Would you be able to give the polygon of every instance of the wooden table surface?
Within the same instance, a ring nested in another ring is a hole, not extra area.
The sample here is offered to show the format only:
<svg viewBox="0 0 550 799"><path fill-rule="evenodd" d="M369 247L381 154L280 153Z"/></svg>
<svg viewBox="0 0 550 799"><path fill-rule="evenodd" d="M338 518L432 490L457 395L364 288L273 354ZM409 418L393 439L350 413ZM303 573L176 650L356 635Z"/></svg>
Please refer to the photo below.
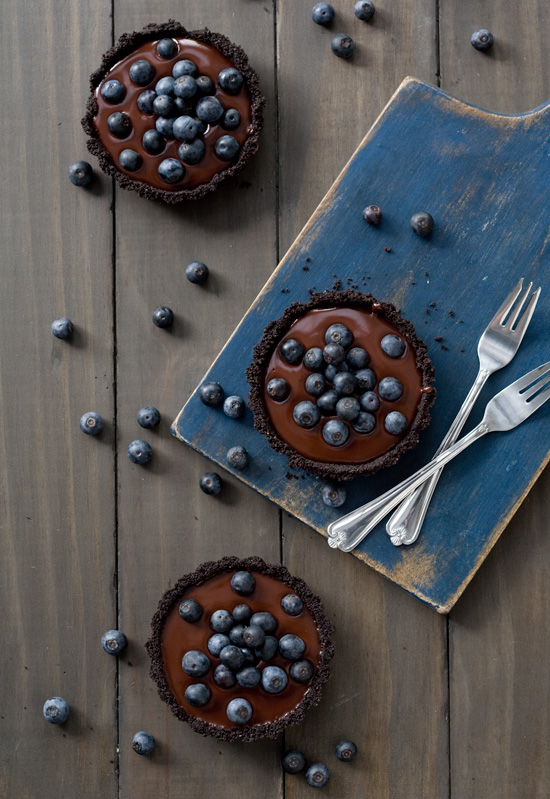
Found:
<svg viewBox="0 0 550 799"><path fill-rule="evenodd" d="M2 6L1 222L2 232L0 423L1 627L0 796L11 799L197 797L306 797L312 792L302 777L284 777L279 762L285 747L301 748L310 761L324 760L333 771L324 796L387 799L546 799L550 794L550 526L549 473L543 475L449 617L439 615L349 555L330 550L323 539L229 476L219 498L202 495L197 482L209 463L171 437L168 426L403 77L410 74L481 107L504 113L527 111L550 98L550 9L544 0L399 0L379 0L372 23L355 20L352 0L333 0L338 18L333 30L351 33L358 48L349 63L331 56L329 31L311 23L312 0L190 0L185 4L156 0L98 0L92 3L5 0ZM144 647L150 620L163 590L199 563L227 554L257 555L283 563L321 595L336 628L333 673L320 705L280 740L228 746L199 736L174 718L157 696ZM243 46L259 74L268 105L260 152L237 181L200 203L170 209L119 189L99 171L91 190L76 189L66 178L70 162L87 156L80 120L88 92L88 77L118 35L173 16L192 30L208 25ZM68 699L72 715L63 727L48 725L41 716L44 699L57 694ZM125 455L128 442L142 435L154 445L154 459L147 469L132 465ZM119 661L101 651L100 635L114 626L123 630L131 643ZM77 421L89 409L103 415L107 427L98 439L82 436ZM205 289L193 286L185 279L184 266L195 258L208 264L212 275ZM132 735L143 728L154 735L158 746L152 758L139 758L131 749ZM139 407L157 405L164 419L157 430L146 436L135 420ZM361 753L351 766L336 761L333 745L343 737L355 739ZM469 44L472 31L489 26L497 41L490 55L478 53ZM49 332L52 319L65 314L76 324L73 343L59 341ZM161 303L173 307L177 321L170 333L153 327L150 314Z"/></svg>

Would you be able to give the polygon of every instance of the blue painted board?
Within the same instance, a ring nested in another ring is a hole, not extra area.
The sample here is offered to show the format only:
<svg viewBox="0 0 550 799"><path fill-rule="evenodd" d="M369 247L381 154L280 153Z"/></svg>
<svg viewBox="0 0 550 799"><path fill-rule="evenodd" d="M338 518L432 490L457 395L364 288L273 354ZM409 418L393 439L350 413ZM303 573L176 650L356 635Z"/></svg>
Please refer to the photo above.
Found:
<svg viewBox="0 0 550 799"><path fill-rule="evenodd" d="M208 372L207 378L221 382L227 394L248 394L244 372L267 323L279 317L291 301L307 301L310 290L332 288L335 280L394 303L426 342L436 370L437 399L431 421L418 446L391 469L346 484L349 498L341 509L329 509L321 502L321 480L289 469L286 458L272 451L262 436L253 430L250 410L240 422L226 418L221 410L205 408L195 391L172 426L176 436L224 467L226 449L240 442L251 453L251 466L235 475L322 534L331 520L384 492L431 459L477 374L477 341L491 317L521 276L543 287L537 310L520 350L512 364L490 378L464 432L480 420L486 402L496 392L538 364L550 359L549 327L550 315L550 104L520 116L493 115L470 106L416 80L406 79L362 142ZM448 612L482 563L549 458L550 408L545 407L517 430L490 435L445 468L418 542L409 547L393 547L381 523L352 554L440 612ZM420 239L410 230L409 219L419 209L432 213L436 226L430 239ZM367 203L381 206L384 218L378 228L366 225L360 213ZM336 550L333 557L350 557Z"/></svg>

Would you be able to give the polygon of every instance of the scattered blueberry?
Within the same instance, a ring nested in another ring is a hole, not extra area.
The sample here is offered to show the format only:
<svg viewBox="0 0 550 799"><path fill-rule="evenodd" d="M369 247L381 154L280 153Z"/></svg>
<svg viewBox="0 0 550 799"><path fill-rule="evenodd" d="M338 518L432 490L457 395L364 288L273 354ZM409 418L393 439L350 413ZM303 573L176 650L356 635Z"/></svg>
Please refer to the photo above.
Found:
<svg viewBox="0 0 550 799"><path fill-rule="evenodd" d="M364 220L369 224L375 226L379 225L382 218L382 215L380 207L376 205L369 205L363 210L362 215Z"/></svg>
<svg viewBox="0 0 550 799"><path fill-rule="evenodd" d="M353 397L346 396L339 399L336 405L336 414L341 420L353 422L360 415L360 406L358 401Z"/></svg>
<svg viewBox="0 0 550 799"><path fill-rule="evenodd" d="M197 683L193 684L190 684L186 689L184 693L185 697L189 704L195 707L201 707L207 704L211 697L210 689L204 683Z"/></svg>
<svg viewBox="0 0 550 799"><path fill-rule="evenodd" d="M159 95L170 95L174 92L175 82L175 78L168 76L162 78L156 83L155 88L155 92Z"/></svg>
<svg viewBox="0 0 550 799"><path fill-rule="evenodd" d="M211 407L218 407L223 403L224 393L222 386L218 382L208 381L204 381L199 388L199 397L204 404Z"/></svg>
<svg viewBox="0 0 550 799"><path fill-rule="evenodd" d="M246 629L246 624L235 624L229 632L229 638L231 643L239 647L244 647L245 643L243 637L244 630Z"/></svg>
<svg viewBox="0 0 550 799"><path fill-rule="evenodd" d="M153 453L152 448L149 443L143 440L134 440L128 445L127 452L128 458L134 463L143 465L150 461Z"/></svg>
<svg viewBox="0 0 550 799"><path fill-rule="evenodd" d="M217 98L212 96L206 96L198 100L196 107L196 113L198 118L208 124L216 123L223 116L224 110L223 106Z"/></svg>
<svg viewBox="0 0 550 799"><path fill-rule="evenodd" d="M215 85L211 78L205 75L200 75L196 80L197 86L199 91L203 96L214 95L215 93Z"/></svg>
<svg viewBox="0 0 550 799"><path fill-rule="evenodd" d="M350 762L356 758L357 752L357 747L352 741L348 740L344 740L339 742L336 746L335 751L338 759L344 762Z"/></svg>
<svg viewBox="0 0 550 799"><path fill-rule="evenodd" d="M320 788L324 787L328 783L330 776L330 770L322 763L317 763L310 765L306 772L306 780L311 787Z"/></svg>
<svg viewBox="0 0 550 799"><path fill-rule="evenodd" d="M154 113L153 102L157 96L155 90L145 90L138 95L137 101L138 109L143 113L151 115Z"/></svg>
<svg viewBox="0 0 550 799"><path fill-rule="evenodd" d="M322 497L324 504L330 507L340 507L346 501L347 495L346 489L340 486L326 484L322 487Z"/></svg>
<svg viewBox="0 0 550 799"><path fill-rule="evenodd" d="M215 633L211 636L210 636L207 642L207 647L210 653L215 657L219 657L221 651L231 643L230 639L227 634L221 633Z"/></svg>
<svg viewBox="0 0 550 799"><path fill-rule="evenodd" d="M185 75L197 76L197 67L192 61L187 59L183 59L175 63L172 69L172 74L175 79Z"/></svg>
<svg viewBox="0 0 550 799"><path fill-rule="evenodd" d="M287 613L292 616L296 616L300 615L303 609L303 602L300 597L294 594L287 594L282 598L281 603L283 610Z"/></svg>
<svg viewBox="0 0 550 799"><path fill-rule="evenodd" d="M267 392L271 398L277 401L282 401L286 399L290 392L290 387L284 378L272 378L267 384L266 388Z"/></svg>
<svg viewBox="0 0 550 799"><path fill-rule="evenodd" d="M340 365L345 359L346 353L344 348L338 343L331 342L327 344L323 350L323 355L325 362L331 365Z"/></svg>
<svg viewBox="0 0 550 799"><path fill-rule="evenodd" d="M305 651L305 643L299 636L292 634L286 634L279 639L279 651L282 657L292 660L299 660Z"/></svg>
<svg viewBox="0 0 550 799"><path fill-rule="evenodd" d="M315 347L308 350L307 351L304 356L303 359L304 366L312 371L318 371L324 364L323 351L319 347Z"/></svg>
<svg viewBox="0 0 550 799"><path fill-rule="evenodd" d="M181 141L192 142L198 134L198 126L197 122L193 117L185 115L176 118L173 124L173 133L174 137Z"/></svg>
<svg viewBox="0 0 550 799"><path fill-rule="evenodd" d="M107 118L107 126L109 131L118 138L126 138L130 133L132 129L132 123L130 117L126 114L122 112L114 112Z"/></svg>
<svg viewBox="0 0 550 799"><path fill-rule="evenodd" d="M67 720L69 713L69 704L61 697L52 697L47 699L43 707L43 716L50 724L62 724Z"/></svg>
<svg viewBox="0 0 550 799"><path fill-rule="evenodd" d="M343 34L336 34L331 41L331 49L334 54L341 58L349 58L353 53L355 49L355 44L353 40L349 35Z"/></svg>
<svg viewBox="0 0 550 799"><path fill-rule="evenodd" d="M306 378L305 384L305 388L308 393L315 397L321 396L327 390L327 384L324 375L319 373L313 373Z"/></svg>
<svg viewBox="0 0 550 799"><path fill-rule="evenodd" d="M356 390L358 381L356 377L349 372L339 372L334 377L332 382L333 384L333 388L339 396L351 396Z"/></svg>
<svg viewBox="0 0 550 799"><path fill-rule="evenodd" d="M320 396L317 400L317 406L323 415L333 415L335 412L337 402L339 398L338 393L334 389L330 389Z"/></svg>
<svg viewBox="0 0 550 799"><path fill-rule="evenodd" d="M335 420L330 420L324 425L322 433L325 441L332 446L341 446L346 443L349 436L349 428L341 421L337 419Z"/></svg>
<svg viewBox="0 0 550 799"><path fill-rule="evenodd" d="M297 750L291 749L286 752L282 759L282 767L285 772L289 774L298 774L305 768L305 758L303 754Z"/></svg>
<svg viewBox="0 0 550 799"><path fill-rule="evenodd" d="M233 609L232 614L234 621L238 624L244 623L248 623L252 612L249 606L243 603L236 605Z"/></svg>
<svg viewBox="0 0 550 799"><path fill-rule="evenodd" d="M368 364L370 360L369 354L361 347L354 347L348 351L346 358L349 368L353 370L357 370L365 368Z"/></svg>
<svg viewBox="0 0 550 799"><path fill-rule="evenodd" d="M150 733L143 731L139 731L133 736L132 743L132 747L135 752L140 755L148 755L153 752L155 745L154 737Z"/></svg>
<svg viewBox="0 0 550 799"><path fill-rule="evenodd" d="M233 590L242 595L249 595L254 591L256 583L254 576L251 572L242 570L234 573L231 579L231 586Z"/></svg>
<svg viewBox="0 0 550 799"><path fill-rule="evenodd" d="M183 179L185 173L185 169L179 160L172 158L166 158L158 165L158 174L164 181L170 184L176 183Z"/></svg>
<svg viewBox="0 0 550 799"><path fill-rule="evenodd" d="M320 412L316 404L310 401L306 400L300 402L294 407L293 414L294 421L300 426L306 428L306 429L314 427L318 422L320 418Z"/></svg>
<svg viewBox="0 0 550 799"><path fill-rule="evenodd" d="M366 411L361 411L354 421L353 420L352 425L355 431L361 433L368 433L372 431L376 425L376 420L374 416L370 413Z"/></svg>
<svg viewBox="0 0 550 799"><path fill-rule="evenodd" d="M233 625L233 616L225 609L220 609L213 612L210 618L210 627L216 632L221 633L225 633L229 631Z"/></svg>
<svg viewBox="0 0 550 799"><path fill-rule="evenodd" d="M407 423L405 416L401 413L397 411L393 411L388 413L385 419L384 424L386 431L394 435L399 435L405 430Z"/></svg>
<svg viewBox="0 0 550 799"><path fill-rule="evenodd" d="M240 698L235 698L229 702L226 711L227 716L230 721L237 724L244 724L250 720L253 712L252 707L246 699Z"/></svg>
<svg viewBox="0 0 550 799"><path fill-rule="evenodd" d="M170 139L174 138L173 134L174 118L168 118L158 116L155 121L155 125L156 129L160 135L166 139Z"/></svg>
<svg viewBox="0 0 550 799"><path fill-rule="evenodd" d="M204 142L198 138L191 142L184 142L179 146L178 151L179 158L187 165L197 165L202 159L205 152L205 147ZM195 283L200 281L191 281Z"/></svg>
<svg viewBox="0 0 550 799"><path fill-rule="evenodd" d="M57 319L52 322L51 328L54 336L62 340L67 340L71 338L74 329L71 320L65 317L62 317Z"/></svg>
<svg viewBox="0 0 550 799"><path fill-rule="evenodd" d="M141 59L132 64L129 70L129 75L132 81L138 85L144 86L150 83L155 78L155 69L150 63L145 60Z"/></svg>
<svg viewBox="0 0 550 799"><path fill-rule="evenodd" d="M371 0L359 0L355 3L354 10L355 16L359 19L363 21L369 21L373 16L375 12L375 7Z"/></svg>
<svg viewBox="0 0 550 799"><path fill-rule="evenodd" d="M288 678L286 672L278 666L270 666L265 667L262 672L261 679L262 687L269 693L275 694L281 692L288 685Z"/></svg>
<svg viewBox="0 0 550 799"><path fill-rule="evenodd" d="M145 406L138 411L137 418L138 424L145 429L154 429L160 423L161 417L160 412L154 406Z"/></svg>
<svg viewBox="0 0 550 799"><path fill-rule="evenodd" d="M109 630L102 635L101 642L102 648L107 653L113 655L119 655L127 646L128 642L124 633L119 630Z"/></svg>
<svg viewBox="0 0 550 799"><path fill-rule="evenodd" d="M240 125L241 119L239 112L235 109L228 109L225 113L222 119L222 125L225 129L230 130L234 130Z"/></svg>
<svg viewBox="0 0 550 799"><path fill-rule="evenodd" d="M119 163L122 168L132 172L136 171L142 166L142 157L135 150L129 149L124 149L120 154L119 159Z"/></svg>
<svg viewBox="0 0 550 799"><path fill-rule="evenodd" d="M205 494L212 495L217 495L221 492L222 484L221 478L217 473L211 472L207 472L201 476L199 483L199 487Z"/></svg>
<svg viewBox="0 0 550 799"><path fill-rule="evenodd" d="M93 171L91 165L83 160L79 160L71 164L68 170L69 179L74 186L84 187L90 184L93 177Z"/></svg>
<svg viewBox="0 0 550 799"><path fill-rule="evenodd" d="M210 667L210 660L201 650L190 650L183 655L182 662L182 669L188 676L197 677L202 677L207 673Z"/></svg>
<svg viewBox="0 0 550 799"><path fill-rule="evenodd" d="M223 161L231 161L238 153L240 149L240 146L237 140L231 135L224 135L217 140L215 146L215 152Z"/></svg>
<svg viewBox="0 0 550 799"><path fill-rule="evenodd" d="M240 648L232 644L229 644L223 648L219 654L220 659L222 663L235 672L242 668L244 663L245 657Z"/></svg>
<svg viewBox="0 0 550 799"><path fill-rule="evenodd" d="M357 380L357 388L361 393L372 390L376 384L376 377L373 371L369 368L365 368L360 370L356 372L355 376Z"/></svg>
<svg viewBox="0 0 550 799"><path fill-rule="evenodd" d="M230 688L235 684L236 680L234 673L223 664L218 664L214 670L213 678L217 685L224 688Z"/></svg>
<svg viewBox="0 0 550 799"><path fill-rule="evenodd" d="M487 51L494 45L494 36L488 29L481 29L474 32L471 37L471 43L474 48L479 51Z"/></svg>
<svg viewBox="0 0 550 799"><path fill-rule="evenodd" d="M261 675L258 669L252 666L248 666L241 668L236 674L237 683L242 687L253 688L261 681Z"/></svg>
<svg viewBox="0 0 550 799"><path fill-rule="evenodd" d="M80 418L80 427L81 431L88 435L95 436L100 434L103 428L103 420L101 416L94 412L87 412Z"/></svg>
<svg viewBox="0 0 550 799"><path fill-rule="evenodd" d="M244 82L244 79L241 73L235 68L226 68L221 71L218 76L218 83L221 89L232 95L238 94L242 87Z"/></svg>
<svg viewBox="0 0 550 799"><path fill-rule="evenodd" d="M203 284L208 279L209 273L208 267L202 262L195 261L188 264L185 270L185 275L189 281L195 284ZM204 145L201 140L196 140L202 144L202 149L204 152ZM185 146L189 147L190 145L181 145L180 149Z"/></svg>
<svg viewBox="0 0 550 799"><path fill-rule="evenodd" d="M405 352L405 342L398 336L394 334L388 334L381 339L381 349L389 356L393 358L398 358Z"/></svg>
<svg viewBox="0 0 550 799"><path fill-rule="evenodd" d="M266 635L264 642L261 646L255 648L255 653L257 657L264 661L271 660L276 654L278 650L278 641L273 635Z"/></svg>
<svg viewBox="0 0 550 799"><path fill-rule="evenodd" d="M169 38L164 38L159 41L157 45L157 54L162 58L166 59L170 59L174 57L178 51L178 47L176 43L173 39Z"/></svg>
<svg viewBox="0 0 550 799"><path fill-rule="evenodd" d="M199 602L191 598L183 599L179 606L179 614L181 618L188 622L193 623L199 620L202 615L203 609Z"/></svg>
<svg viewBox="0 0 550 799"><path fill-rule="evenodd" d="M434 221L432 216L426 212L418 212L411 217L410 224L414 232L420 237L424 238L429 236L433 232Z"/></svg>
<svg viewBox="0 0 550 799"><path fill-rule="evenodd" d="M293 663L290 668L290 675L295 682L302 683L306 683L312 678L314 671L312 663L308 660L304 659Z"/></svg>
<svg viewBox="0 0 550 799"><path fill-rule="evenodd" d="M255 613L254 613L250 620L250 626L258 626L262 628L267 635L274 632L277 626L277 622L273 615L266 611L260 611Z"/></svg>
<svg viewBox="0 0 550 799"><path fill-rule="evenodd" d="M338 344L347 349L351 346L353 336L350 330L342 324L333 324L326 330L325 337L325 344L333 343Z"/></svg>
<svg viewBox="0 0 550 799"><path fill-rule="evenodd" d="M249 457L248 453L244 447L240 445L238 445L229 449L226 454L226 463L230 466L238 470L245 469L249 463Z"/></svg>
<svg viewBox="0 0 550 799"><path fill-rule="evenodd" d="M376 411L380 405L380 401L378 396L375 392L371 391L367 391L361 395L359 401L362 409L367 412L372 413Z"/></svg>
<svg viewBox="0 0 550 799"><path fill-rule="evenodd" d="M153 322L157 327L162 328L167 328L172 325L174 320L174 316L173 312L169 307L165 306L159 306L153 313L152 318ZM167 160L173 160L172 158Z"/></svg>
<svg viewBox="0 0 550 799"><path fill-rule="evenodd" d="M384 377L379 383L378 388L378 392L381 398L390 401L394 401L400 398L403 392L403 387L400 381L393 377Z"/></svg>
<svg viewBox="0 0 550 799"><path fill-rule="evenodd" d="M153 100L153 110L156 115L167 118L173 117L176 111L176 107L173 98L167 94L160 94Z"/></svg>
<svg viewBox="0 0 550 799"><path fill-rule="evenodd" d="M312 19L316 24L327 25L333 21L335 16L335 11L332 5L325 2L319 2L312 8Z"/></svg>
<svg viewBox="0 0 550 799"><path fill-rule="evenodd" d="M102 84L100 92L103 98L109 103L116 104L122 101L126 93L126 90L123 84L117 80L111 79Z"/></svg>
<svg viewBox="0 0 550 799"><path fill-rule="evenodd" d="M251 625L246 628L243 633L243 640L248 647L256 648L261 647L264 643L266 635L263 629L256 625Z"/></svg>
<svg viewBox="0 0 550 799"><path fill-rule="evenodd" d="M224 414L228 417L234 419L240 419L244 415L245 409L245 403L243 398L237 395L232 395L225 399L223 407Z"/></svg>
<svg viewBox="0 0 550 799"><path fill-rule="evenodd" d="M156 129L150 129L143 134L142 141L143 147L150 155L158 155L164 150L166 143L162 135Z"/></svg>
<svg viewBox="0 0 550 799"><path fill-rule="evenodd" d="M305 350L305 348L302 343L293 338L289 338L282 342L280 346L280 353L283 360L292 365L298 364L303 357Z"/></svg>

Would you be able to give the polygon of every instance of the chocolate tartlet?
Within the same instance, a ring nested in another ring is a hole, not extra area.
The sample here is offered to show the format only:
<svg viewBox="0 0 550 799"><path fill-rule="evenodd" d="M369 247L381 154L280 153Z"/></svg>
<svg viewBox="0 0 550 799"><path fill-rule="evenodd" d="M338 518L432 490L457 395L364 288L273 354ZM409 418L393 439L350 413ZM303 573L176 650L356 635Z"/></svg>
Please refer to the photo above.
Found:
<svg viewBox="0 0 550 799"><path fill-rule="evenodd" d="M122 35L116 45L103 56L101 67L90 78L91 92L82 124L88 136L88 150L98 157L101 169L116 179L123 188L137 191L143 197L173 203L188 199L197 199L218 188L223 181L239 172L258 148L258 138L263 124L262 109L265 101L260 91L258 76L252 69L243 50L222 35L205 29L189 32L177 22L170 20L162 25L151 24L138 32Z"/></svg>
<svg viewBox="0 0 550 799"><path fill-rule="evenodd" d="M394 464L402 454L419 443L418 432L429 423L431 406L435 400L434 373L425 345L417 336L411 323L403 319L392 304L377 301L372 295L348 290L314 294L309 302L292 304L279 319L268 325L261 340L254 349L254 359L246 374L250 385L249 404L254 414L254 427L266 436L271 448L288 456L291 467L306 470L317 476L340 480L348 480Z"/></svg>
<svg viewBox="0 0 550 799"><path fill-rule="evenodd" d="M157 684L159 694L175 715L201 734L229 741L251 741L279 735L286 726L300 723L307 708L318 705L322 686L329 677L329 662L333 655L332 626L324 614L322 604L301 579L290 575L285 567L266 563L258 557L242 559L228 556L216 562L204 562L196 571L183 577L163 595L152 621L152 635L146 646L152 662L150 674ZM262 643L255 641L259 623ZM238 721L229 718L236 708ZM287 650L296 644L298 651Z"/></svg>

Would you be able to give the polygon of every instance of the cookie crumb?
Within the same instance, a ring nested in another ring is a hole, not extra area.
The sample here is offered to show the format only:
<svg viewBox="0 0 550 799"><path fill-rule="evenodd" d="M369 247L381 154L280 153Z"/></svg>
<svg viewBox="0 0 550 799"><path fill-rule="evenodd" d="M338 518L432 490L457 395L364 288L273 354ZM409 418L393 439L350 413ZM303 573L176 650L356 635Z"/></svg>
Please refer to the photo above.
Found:
<svg viewBox="0 0 550 799"><path fill-rule="evenodd" d="M451 318L452 317L455 315L455 312L452 310L449 310L448 314Z"/></svg>
<svg viewBox="0 0 550 799"><path fill-rule="evenodd" d="M430 305L430 307L434 307L434 308L436 307L436 303L435 302L431 302Z"/></svg>
<svg viewBox="0 0 550 799"><path fill-rule="evenodd" d="M436 342L440 342L443 341L443 337L439 335L439 336L434 337L434 339Z"/></svg>
<svg viewBox="0 0 550 799"><path fill-rule="evenodd" d="M390 253L392 252L392 248L388 246L387 246L383 248L386 253Z"/></svg>
<svg viewBox="0 0 550 799"><path fill-rule="evenodd" d="M302 268L303 271L309 271L309 266L307 265L303 265Z"/></svg>
<svg viewBox="0 0 550 799"><path fill-rule="evenodd" d="M424 276L429 277L429 274L426 270L424 273Z"/></svg>
<svg viewBox="0 0 550 799"><path fill-rule="evenodd" d="M446 345L442 344L441 347L441 349L447 351L448 349L448 347Z"/></svg>

